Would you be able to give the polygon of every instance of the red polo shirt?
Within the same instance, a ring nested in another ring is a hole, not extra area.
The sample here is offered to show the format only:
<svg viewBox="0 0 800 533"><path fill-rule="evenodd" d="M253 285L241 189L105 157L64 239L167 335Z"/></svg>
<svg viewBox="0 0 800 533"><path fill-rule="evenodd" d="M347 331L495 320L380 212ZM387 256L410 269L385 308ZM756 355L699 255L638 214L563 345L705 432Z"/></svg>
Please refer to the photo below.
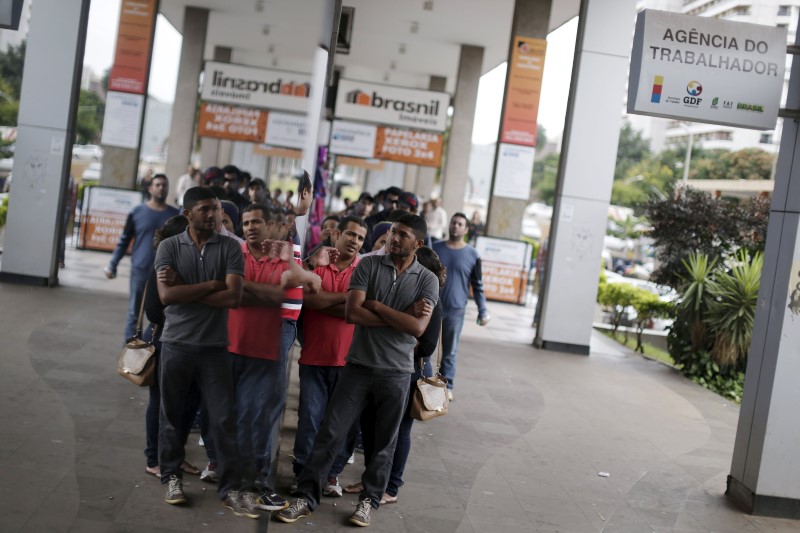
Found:
<svg viewBox="0 0 800 533"><path fill-rule="evenodd" d="M242 306L237 309L230 309L228 315L229 351L236 354L252 357L274 360L279 360L279 344L282 320L280 307L253 306ZM249 252L246 242L242 246L245 265L244 280L258 283L279 285L281 274L289 268L288 264L278 259L270 259L265 256L258 260Z"/></svg>
<svg viewBox="0 0 800 533"><path fill-rule="evenodd" d="M304 313L304 341L299 362L301 364L320 366L344 366L356 325L347 323L344 318L336 317L321 311L311 309L307 307ZM349 287L351 276L359 260L358 255L350 266L340 272L335 265L317 267L314 271L322 279L322 291L346 293Z"/></svg>

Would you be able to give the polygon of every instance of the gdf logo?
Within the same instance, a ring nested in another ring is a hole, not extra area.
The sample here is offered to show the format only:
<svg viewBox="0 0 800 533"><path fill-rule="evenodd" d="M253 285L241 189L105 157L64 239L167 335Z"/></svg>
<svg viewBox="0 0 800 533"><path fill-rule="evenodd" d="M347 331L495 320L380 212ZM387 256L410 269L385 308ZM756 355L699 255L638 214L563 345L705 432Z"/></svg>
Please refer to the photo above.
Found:
<svg viewBox="0 0 800 533"><path fill-rule="evenodd" d="M687 92L689 96L684 97L683 102L686 104L698 106L702 100L699 96L702 92L703 89L701 84L697 81L690 81L687 85Z"/></svg>

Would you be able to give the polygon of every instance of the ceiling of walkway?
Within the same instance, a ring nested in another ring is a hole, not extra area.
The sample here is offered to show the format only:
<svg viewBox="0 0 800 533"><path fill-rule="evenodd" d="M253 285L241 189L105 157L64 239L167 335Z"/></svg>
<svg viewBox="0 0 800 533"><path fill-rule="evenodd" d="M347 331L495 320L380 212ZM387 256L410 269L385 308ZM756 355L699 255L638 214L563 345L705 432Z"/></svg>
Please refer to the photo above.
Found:
<svg viewBox="0 0 800 533"><path fill-rule="evenodd" d="M514 4L513 0L344 0L343 5L355 8L350 55L337 55L336 64L344 67L344 77L410 87L427 88L431 75L447 77L447 91L454 91L460 44L484 46L483 74L506 60ZM215 46L233 48L232 61L236 63L304 72L310 72L325 0L160 0L161 12L182 33L184 9L189 5L210 10L205 59L212 59ZM553 0L549 26L551 31L577 15L580 0Z"/></svg>

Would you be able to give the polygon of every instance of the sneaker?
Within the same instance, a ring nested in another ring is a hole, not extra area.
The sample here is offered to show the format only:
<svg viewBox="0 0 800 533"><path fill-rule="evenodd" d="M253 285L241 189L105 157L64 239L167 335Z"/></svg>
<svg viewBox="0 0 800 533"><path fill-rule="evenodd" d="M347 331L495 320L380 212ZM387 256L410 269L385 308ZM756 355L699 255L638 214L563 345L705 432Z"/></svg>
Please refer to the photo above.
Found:
<svg viewBox="0 0 800 533"><path fill-rule="evenodd" d="M205 468L200 475L200 480L205 482L212 483L217 483L217 478L216 471L217 467L216 463L209 462Z"/></svg>
<svg viewBox="0 0 800 533"><path fill-rule="evenodd" d="M372 507L370 498L365 498L360 500L355 511L350 518L351 523L362 527L366 527L370 525Z"/></svg>
<svg viewBox="0 0 800 533"><path fill-rule="evenodd" d="M448 389L447 392L447 397L449 401L453 401L454 398L452 389Z"/></svg>
<svg viewBox="0 0 800 533"><path fill-rule="evenodd" d="M268 488L263 488L256 496L256 506L260 509L270 511L278 511L287 508L288 502Z"/></svg>
<svg viewBox="0 0 800 533"><path fill-rule="evenodd" d="M329 497L342 497L342 488L339 482L337 477L328 478L328 479L323 489L323 495Z"/></svg>
<svg viewBox="0 0 800 533"><path fill-rule="evenodd" d="M347 461L347 464L354 464L355 462L355 452L353 452Z"/></svg>
<svg viewBox="0 0 800 533"><path fill-rule="evenodd" d="M293 523L301 518L311 516L311 509L308 501L303 498L297 498L288 507L275 513L274 516L279 520L288 523Z"/></svg>
<svg viewBox="0 0 800 533"><path fill-rule="evenodd" d="M229 491L227 495L223 501L223 505L232 511L237 516L258 519L260 516L255 502L256 498L254 493L249 492Z"/></svg>
<svg viewBox="0 0 800 533"><path fill-rule="evenodd" d="M167 485L167 491L165 499L166 503L173 505L184 504L187 500L183 491L181 479L174 475L171 475Z"/></svg>

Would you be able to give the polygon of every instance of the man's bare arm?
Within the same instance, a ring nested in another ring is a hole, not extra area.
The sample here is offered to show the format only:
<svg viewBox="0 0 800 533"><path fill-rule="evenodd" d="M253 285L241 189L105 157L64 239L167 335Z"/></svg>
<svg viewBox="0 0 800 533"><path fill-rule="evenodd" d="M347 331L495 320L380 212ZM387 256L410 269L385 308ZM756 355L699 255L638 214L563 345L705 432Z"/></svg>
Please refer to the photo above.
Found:
<svg viewBox="0 0 800 533"><path fill-rule="evenodd" d="M230 308L235 309L239 307L241 303L243 288L243 276L236 274L227 274L225 280L226 289L212 293L200 299L199 302L212 307L223 308Z"/></svg>
<svg viewBox="0 0 800 533"><path fill-rule="evenodd" d="M348 323L369 327L384 327L388 325L382 318L364 307L366 299L366 292L359 290L350 290L347 295L345 318Z"/></svg>

